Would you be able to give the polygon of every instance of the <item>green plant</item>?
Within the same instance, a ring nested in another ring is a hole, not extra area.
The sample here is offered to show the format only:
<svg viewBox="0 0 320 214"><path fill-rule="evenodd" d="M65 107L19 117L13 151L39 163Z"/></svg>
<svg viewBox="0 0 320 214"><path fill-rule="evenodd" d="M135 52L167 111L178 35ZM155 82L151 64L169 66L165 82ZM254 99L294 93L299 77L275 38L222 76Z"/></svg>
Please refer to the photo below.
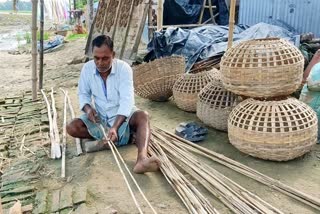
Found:
<svg viewBox="0 0 320 214"><path fill-rule="evenodd" d="M20 42L23 40L23 36L22 38L21 34L18 33L16 36L16 39L18 43L18 46L20 46Z"/></svg>
<svg viewBox="0 0 320 214"><path fill-rule="evenodd" d="M80 38L86 38L89 36L86 34L71 34L67 36L67 40L72 41L76 40Z"/></svg>
<svg viewBox="0 0 320 214"><path fill-rule="evenodd" d="M25 39L27 44L30 44L31 42L31 33L29 32L25 32L24 39Z"/></svg>
<svg viewBox="0 0 320 214"><path fill-rule="evenodd" d="M44 32L43 39L44 41L49 39L49 35L50 36L48 32ZM37 35L37 40L40 40L40 33L38 30Z"/></svg>

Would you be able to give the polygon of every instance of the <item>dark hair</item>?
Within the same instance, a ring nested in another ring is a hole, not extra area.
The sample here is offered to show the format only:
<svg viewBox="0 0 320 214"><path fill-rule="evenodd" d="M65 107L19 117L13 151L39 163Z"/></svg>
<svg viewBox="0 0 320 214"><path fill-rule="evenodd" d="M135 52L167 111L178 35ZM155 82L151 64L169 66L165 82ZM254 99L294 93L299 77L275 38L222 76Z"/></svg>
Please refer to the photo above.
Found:
<svg viewBox="0 0 320 214"><path fill-rule="evenodd" d="M95 46L96 47L100 48L102 45L106 45L112 52L113 50L113 43L112 39L108 36L104 35L100 35L96 37L92 42L92 50Z"/></svg>

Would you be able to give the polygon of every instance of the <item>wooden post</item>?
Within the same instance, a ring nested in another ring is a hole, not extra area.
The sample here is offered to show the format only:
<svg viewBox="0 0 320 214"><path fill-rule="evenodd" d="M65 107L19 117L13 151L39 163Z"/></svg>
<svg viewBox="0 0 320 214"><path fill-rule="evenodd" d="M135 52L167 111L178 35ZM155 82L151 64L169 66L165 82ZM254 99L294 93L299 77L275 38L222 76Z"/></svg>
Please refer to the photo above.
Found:
<svg viewBox="0 0 320 214"><path fill-rule="evenodd" d="M43 87L43 55L43 49L44 31L44 0L40 0L40 52L39 73L39 89L41 90Z"/></svg>
<svg viewBox="0 0 320 214"><path fill-rule="evenodd" d="M73 0L73 9L76 10L76 0Z"/></svg>
<svg viewBox="0 0 320 214"><path fill-rule="evenodd" d="M93 0L89 0L89 22L87 27L90 31L92 24L93 20L94 6L94 2Z"/></svg>
<svg viewBox="0 0 320 214"><path fill-rule="evenodd" d="M153 18L152 13L152 8L153 2L154 1L150 0L149 3L148 19L148 39L150 40L152 38L153 34L153 29L149 27L153 26L153 21L152 23Z"/></svg>
<svg viewBox="0 0 320 214"><path fill-rule="evenodd" d="M158 31L162 30L163 22L163 2L162 0L158 0L158 4L157 17L157 31Z"/></svg>
<svg viewBox="0 0 320 214"><path fill-rule="evenodd" d="M229 10L229 29L228 44L228 48L232 47L233 37L234 28L235 20L235 14L236 0L231 0L231 2Z"/></svg>
<svg viewBox="0 0 320 214"><path fill-rule="evenodd" d="M37 99L37 12L38 0L32 0L32 79L32 99L35 100Z"/></svg>

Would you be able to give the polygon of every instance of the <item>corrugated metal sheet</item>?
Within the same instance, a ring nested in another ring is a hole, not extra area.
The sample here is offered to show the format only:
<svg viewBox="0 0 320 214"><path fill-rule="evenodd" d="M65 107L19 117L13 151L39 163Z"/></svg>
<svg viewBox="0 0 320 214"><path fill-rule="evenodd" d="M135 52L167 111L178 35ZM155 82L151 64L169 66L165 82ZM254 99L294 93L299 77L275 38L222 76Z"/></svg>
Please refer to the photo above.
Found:
<svg viewBox="0 0 320 214"><path fill-rule="evenodd" d="M260 22L272 23L275 19L276 20L283 22L295 28L298 33L312 32L318 36L320 36L320 0L240 0L239 17L239 23L244 24L253 25Z"/></svg>

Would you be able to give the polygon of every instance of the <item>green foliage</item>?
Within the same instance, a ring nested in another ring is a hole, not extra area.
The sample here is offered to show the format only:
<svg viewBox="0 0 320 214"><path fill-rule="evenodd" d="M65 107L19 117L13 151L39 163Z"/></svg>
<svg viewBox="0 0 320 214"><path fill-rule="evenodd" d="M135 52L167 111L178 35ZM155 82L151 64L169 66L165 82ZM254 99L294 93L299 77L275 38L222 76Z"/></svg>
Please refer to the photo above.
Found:
<svg viewBox="0 0 320 214"><path fill-rule="evenodd" d="M86 38L89 36L86 34L72 34L67 36L67 40L72 41L76 40L80 38Z"/></svg>
<svg viewBox="0 0 320 214"><path fill-rule="evenodd" d="M31 33L29 32L25 32L24 39L25 39L27 44L30 44L31 42Z"/></svg>
<svg viewBox="0 0 320 214"><path fill-rule="evenodd" d="M44 32L44 36L43 37L44 41L49 39L49 35L50 36L48 32ZM37 31L37 40L40 40L40 33L41 32Z"/></svg>

